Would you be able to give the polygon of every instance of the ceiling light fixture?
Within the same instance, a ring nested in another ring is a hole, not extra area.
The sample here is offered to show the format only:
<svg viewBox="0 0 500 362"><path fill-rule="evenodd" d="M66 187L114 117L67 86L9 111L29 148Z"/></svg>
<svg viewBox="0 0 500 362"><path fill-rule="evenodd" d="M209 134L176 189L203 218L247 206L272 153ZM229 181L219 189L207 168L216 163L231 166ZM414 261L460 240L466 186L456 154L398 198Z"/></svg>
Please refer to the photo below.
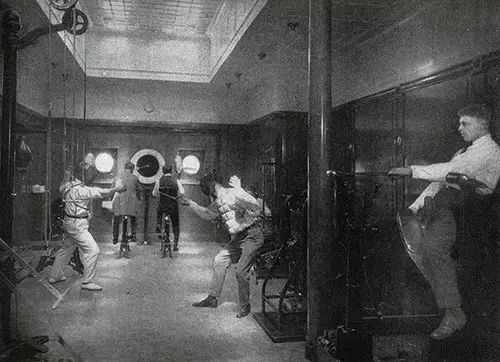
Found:
<svg viewBox="0 0 500 362"><path fill-rule="evenodd" d="M266 58L267 54L263 52L262 52L258 54L259 59L262 60L265 58Z"/></svg>
<svg viewBox="0 0 500 362"><path fill-rule="evenodd" d="M288 22L287 25L287 27L291 29L293 31L295 31L296 27L297 28L299 24L298 22Z"/></svg>
<svg viewBox="0 0 500 362"><path fill-rule="evenodd" d="M233 74L235 75L233 76L235 76L237 80L241 80L240 79L243 74L238 72Z"/></svg>
<svg viewBox="0 0 500 362"><path fill-rule="evenodd" d="M154 105L153 105L149 102L145 102L143 106L144 111L147 113L152 113L155 109Z"/></svg>
<svg viewBox="0 0 500 362"><path fill-rule="evenodd" d="M229 89L232 85L232 83L228 82L224 84L226 85L225 86Z"/></svg>

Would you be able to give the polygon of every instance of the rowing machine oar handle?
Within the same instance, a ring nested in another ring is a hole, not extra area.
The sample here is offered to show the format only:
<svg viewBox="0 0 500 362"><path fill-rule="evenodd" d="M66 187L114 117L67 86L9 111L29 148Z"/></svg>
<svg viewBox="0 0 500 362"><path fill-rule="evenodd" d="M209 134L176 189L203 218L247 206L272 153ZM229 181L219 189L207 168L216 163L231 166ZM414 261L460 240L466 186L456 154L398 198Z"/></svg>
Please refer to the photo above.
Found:
<svg viewBox="0 0 500 362"><path fill-rule="evenodd" d="M55 310L58 306L61 302L62 302L64 298L68 293L70 291L70 287L68 287L64 292L59 295L54 303L53 302L52 309Z"/></svg>

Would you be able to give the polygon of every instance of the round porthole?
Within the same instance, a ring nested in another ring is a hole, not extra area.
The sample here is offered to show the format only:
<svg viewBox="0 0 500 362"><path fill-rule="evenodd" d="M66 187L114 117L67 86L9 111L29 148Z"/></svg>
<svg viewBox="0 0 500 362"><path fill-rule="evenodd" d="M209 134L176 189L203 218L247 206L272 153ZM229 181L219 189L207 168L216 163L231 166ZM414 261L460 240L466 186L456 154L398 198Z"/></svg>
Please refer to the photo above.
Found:
<svg viewBox="0 0 500 362"><path fill-rule="evenodd" d="M155 150L151 149L144 149L135 153L131 159L131 161L135 166L133 174L137 176L140 182L144 184L151 184L155 182L161 178L163 174L162 168L165 164L165 160L161 154Z"/></svg>
<svg viewBox="0 0 500 362"><path fill-rule="evenodd" d="M200 166L200 162L199 160L196 156L192 155L187 155L182 161L182 169L186 174L190 175L194 175L199 172Z"/></svg>
<svg viewBox="0 0 500 362"><path fill-rule="evenodd" d="M106 153L100 153L95 159L95 166L98 171L102 173L106 173L110 172L113 168L115 162L113 158L110 154Z"/></svg>

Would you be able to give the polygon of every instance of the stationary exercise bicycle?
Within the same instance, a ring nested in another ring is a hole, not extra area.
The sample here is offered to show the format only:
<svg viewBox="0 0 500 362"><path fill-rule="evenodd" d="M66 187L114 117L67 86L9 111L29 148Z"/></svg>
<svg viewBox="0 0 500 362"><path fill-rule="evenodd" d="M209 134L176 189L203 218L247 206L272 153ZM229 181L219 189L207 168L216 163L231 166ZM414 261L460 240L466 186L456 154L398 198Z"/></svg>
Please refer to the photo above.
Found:
<svg viewBox="0 0 500 362"><path fill-rule="evenodd" d="M134 216L125 215L123 216L122 233L122 239L120 245L119 257L117 258L126 257L124 258L129 258L129 254L131 250L130 247L129 242L134 242L138 241L136 239L135 232L128 234L127 230L128 228L128 224L129 218L131 223L131 228L132 226L132 222L133 220L131 218Z"/></svg>
<svg viewBox="0 0 500 362"><path fill-rule="evenodd" d="M161 227L161 231L157 229L157 233L160 234L161 243L161 247L160 252L161 258L165 258L168 252L169 257L172 258L172 245L171 241L169 237L170 221L170 216L166 214L163 218L163 224Z"/></svg>

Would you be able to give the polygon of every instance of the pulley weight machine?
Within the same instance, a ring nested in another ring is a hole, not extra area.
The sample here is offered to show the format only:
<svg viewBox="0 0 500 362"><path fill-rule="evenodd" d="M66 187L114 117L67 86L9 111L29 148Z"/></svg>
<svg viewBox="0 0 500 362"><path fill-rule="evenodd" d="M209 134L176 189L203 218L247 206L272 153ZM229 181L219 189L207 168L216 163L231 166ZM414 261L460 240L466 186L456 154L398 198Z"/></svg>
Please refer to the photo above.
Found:
<svg viewBox="0 0 500 362"><path fill-rule="evenodd" d="M54 309L63 299L69 288L65 292L61 293L42 278L32 266L28 263L11 247L12 241L13 198L16 194L14 192L15 148L17 89L17 54L19 50L25 49L41 36L63 31L67 31L75 36L85 33L89 24L88 19L83 12L75 8L77 0L50 0L50 4L58 10L64 11L61 23L54 25L50 22L47 26L36 28L22 37L19 35L21 28L20 16L14 9L4 10L2 22L3 29L2 46L4 58L2 110L0 175L1 174L0 186L2 202L1 238L0 271L0 333L0 346L2 351L14 358L22 345L27 345L11 339L11 298L13 293L31 305L30 301L17 289L14 274L14 261L36 278L37 282L54 295L57 299L53 306ZM56 332L59 342L76 361L81 361L81 359ZM47 337L42 338L31 338L31 345L36 342L38 351L47 351L42 344L47 342Z"/></svg>
<svg viewBox="0 0 500 362"><path fill-rule="evenodd" d="M372 282L369 280L362 248L362 240L370 239L370 230L372 226L368 221L368 210L378 191L369 192L361 196L357 189L357 183L362 179L377 177L388 177L387 173L375 172L354 173L335 171L327 171L333 180L334 193L335 223L338 229L338 240L334 241L343 246L345 253L345 272L342 279L345 292L344 323L333 330L326 331L320 341L330 355L341 361L373 361L374 342L372 338L376 335L424 335L426 340L431 330L437 327L442 316L440 313L426 313L385 315L380 307L384 303L377 303ZM446 177L447 182L459 185L463 193L477 185L477 181L469 179L465 175L450 173ZM401 247L405 238L405 230L399 221L399 228L394 221L394 228L400 229L397 238L402 238ZM363 289L372 305L369 313L363 305ZM430 354L436 353L435 346L440 341L431 341L431 349ZM397 349L403 356L405 352L403 347L398 344ZM464 229L464 222L462 219L459 223L459 230ZM371 200L359 200L360 196ZM398 213L394 219L400 221Z"/></svg>
<svg viewBox="0 0 500 362"><path fill-rule="evenodd" d="M254 318L264 330L273 342L283 342L304 340L306 332L307 304L306 269L307 225L306 204L305 195L283 195L285 201L281 202L275 201L282 208L273 219L278 218L278 222L273 222L273 240L267 240L257 257L254 269L256 273L256 280L263 280L261 291L261 312L253 313ZM266 167L276 168L276 164L268 163L262 165L262 187L264 195L266 190L265 175ZM283 284L276 293L275 284ZM263 203L263 214L266 203ZM275 186L272 193L276 193ZM264 223L271 221L264 219ZM272 212L276 214L276 209Z"/></svg>

